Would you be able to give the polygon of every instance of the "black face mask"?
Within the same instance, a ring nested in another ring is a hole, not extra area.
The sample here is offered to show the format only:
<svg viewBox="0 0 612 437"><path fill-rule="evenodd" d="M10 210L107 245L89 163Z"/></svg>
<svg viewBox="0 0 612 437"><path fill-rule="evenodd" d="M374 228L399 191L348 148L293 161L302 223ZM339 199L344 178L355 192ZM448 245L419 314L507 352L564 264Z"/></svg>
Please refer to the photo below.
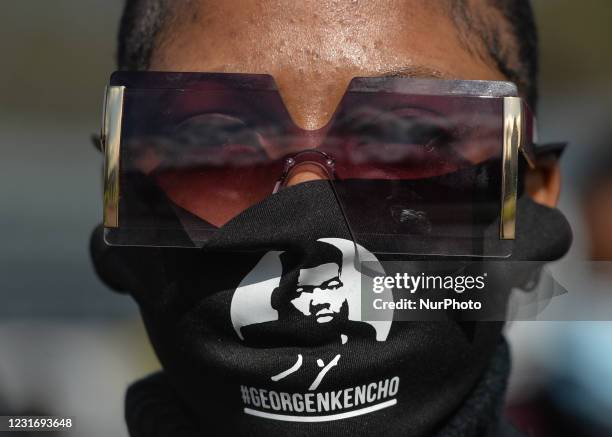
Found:
<svg viewBox="0 0 612 437"><path fill-rule="evenodd" d="M98 274L110 287L131 293L138 302L153 345L173 389L199 428L213 435L221 432L234 435L433 435L464 402L490 364L501 341L502 322L361 322L353 284L360 277L354 263L355 247L328 182L312 182L288 188L249 209L227 224L203 249L122 248L105 246L97 232L92 241L92 253ZM569 247L572 232L560 211L543 207L524 197L519 204L514 260L549 261L562 257ZM359 248L361 261L384 262L385 258ZM493 416L499 411L496 402L484 416ZM407 264L426 261L394 256ZM502 402L504 377L499 387L497 403Z"/></svg>

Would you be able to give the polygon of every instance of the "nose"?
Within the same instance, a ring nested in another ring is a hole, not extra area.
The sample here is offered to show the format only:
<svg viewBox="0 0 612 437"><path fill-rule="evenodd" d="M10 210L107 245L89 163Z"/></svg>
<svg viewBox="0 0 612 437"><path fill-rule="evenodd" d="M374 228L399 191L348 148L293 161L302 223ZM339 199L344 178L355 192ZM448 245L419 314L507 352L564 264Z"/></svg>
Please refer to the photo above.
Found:
<svg viewBox="0 0 612 437"><path fill-rule="evenodd" d="M305 163L296 167L288 176L286 186L290 187L301 183L318 180L323 180L328 179L328 176L324 169L319 166L320 165L309 163Z"/></svg>
<svg viewBox="0 0 612 437"><path fill-rule="evenodd" d="M324 309L330 309L331 306L329 302L318 299L312 299L310 303L310 308L312 313L316 314L319 310Z"/></svg>

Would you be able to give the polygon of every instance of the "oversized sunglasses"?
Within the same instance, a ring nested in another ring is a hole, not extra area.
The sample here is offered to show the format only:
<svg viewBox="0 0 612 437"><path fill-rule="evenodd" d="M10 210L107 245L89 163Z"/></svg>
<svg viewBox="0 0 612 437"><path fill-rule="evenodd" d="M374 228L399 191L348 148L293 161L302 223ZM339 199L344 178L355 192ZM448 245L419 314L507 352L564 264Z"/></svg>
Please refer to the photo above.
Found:
<svg viewBox="0 0 612 437"><path fill-rule="evenodd" d="M529 107L519 96L515 85L507 82L422 79L394 77L354 77L329 122L318 130L305 130L296 125L286 109L273 78L269 75L210 73L115 72L106 91L101 142L105 157L104 184L104 222L106 242L113 245L201 247L229 220L284 188L293 175L305 170L330 182L354 240L375 253L490 257L505 257L511 254L515 232L520 154L528 165L534 166L535 122Z"/></svg>

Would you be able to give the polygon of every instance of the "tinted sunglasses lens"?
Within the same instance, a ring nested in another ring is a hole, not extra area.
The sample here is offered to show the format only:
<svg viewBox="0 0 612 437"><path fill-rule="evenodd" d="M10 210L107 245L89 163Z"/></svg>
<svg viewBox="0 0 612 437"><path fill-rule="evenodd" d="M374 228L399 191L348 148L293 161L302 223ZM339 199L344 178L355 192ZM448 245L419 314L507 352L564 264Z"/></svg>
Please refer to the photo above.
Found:
<svg viewBox="0 0 612 437"><path fill-rule="evenodd" d="M300 149L303 132L293 124L271 79L253 75L185 75L177 85L173 75L141 74L136 83L125 83L118 172L118 224L106 228L106 239L109 244L201 247L219 228L250 207L272 195L288 169L286 163L313 164L329 175L348 225L356 241L375 253L430 255L503 257L510 255L513 241L500 238L506 138L504 98L477 96L481 89L466 93L466 84L440 81L362 81L362 89L349 88L331 122L319 133L323 140L314 151ZM423 87L416 90L401 89L406 83Z"/></svg>
<svg viewBox="0 0 612 437"><path fill-rule="evenodd" d="M264 106L267 114L273 114L278 103L277 95L265 92L253 93L242 92L239 100L232 91L184 92L173 90L128 90L125 95L122 139L120 153L120 178L119 228L107 229L106 238L110 244L169 246L200 246L214 234L216 230L241 212L272 194L277 180L282 171L282 160L271 158L274 132L282 123L255 119L256 110L248 105L249 98L257 101L260 109Z"/></svg>
<svg viewBox="0 0 612 437"><path fill-rule="evenodd" d="M500 239L503 127L503 100L462 97L418 96L386 96L378 101L349 94L344 104L348 108L340 118L346 124L340 124L328 147L330 153L335 157L337 174L334 186L348 223L356 241L374 252L410 254L464 256L508 256L513 243Z"/></svg>

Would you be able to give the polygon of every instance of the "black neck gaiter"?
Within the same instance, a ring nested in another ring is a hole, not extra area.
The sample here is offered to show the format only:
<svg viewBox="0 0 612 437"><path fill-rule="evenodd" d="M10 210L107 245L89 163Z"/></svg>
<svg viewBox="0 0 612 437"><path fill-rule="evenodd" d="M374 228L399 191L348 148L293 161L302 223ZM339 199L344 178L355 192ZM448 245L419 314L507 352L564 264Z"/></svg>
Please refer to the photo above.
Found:
<svg viewBox="0 0 612 437"><path fill-rule="evenodd" d="M93 242L93 256L99 275L112 287L130 292L138 303L153 346L178 403L200 435L240 435L259 436L282 435L400 435L413 436L482 435L488 425L481 423L485 415L494 423L505 381L495 386L486 402L488 413L479 415L469 434L453 434L444 430L476 391L500 349L502 322L360 322L359 317L359 274L355 266L355 247L333 194L327 182L306 183L282 191L231 220L202 250L104 247L98 240ZM520 200L519 219L515 258L548 261L564 255L570 240L568 224L558 211L539 206L526 199ZM360 247L360 261L385 261Z"/></svg>

